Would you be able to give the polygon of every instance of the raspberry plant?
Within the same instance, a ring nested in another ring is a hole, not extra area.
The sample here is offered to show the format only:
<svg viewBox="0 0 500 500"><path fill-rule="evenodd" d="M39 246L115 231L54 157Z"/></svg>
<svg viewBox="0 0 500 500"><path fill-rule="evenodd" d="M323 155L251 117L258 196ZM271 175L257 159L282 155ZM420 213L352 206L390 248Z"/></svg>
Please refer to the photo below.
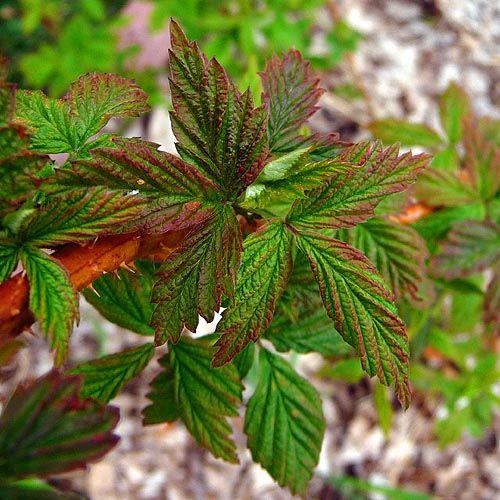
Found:
<svg viewBox="0 0 500 500"><path fill-rule="evenodd" d="M65 98L55 100L38 91L16 91L2 83L2 173L16 189L5 189L1 202L0 277L0 329L6 350L13 341L7 339L36 321L53 349L58 370L83 379L79 397L104 405L152 360L157 346L168 345L168 353L160 358L161 373L153 380L144 419L145 425L181 420L197 442L215 456L238 463L230 419L239 415L247 373L256 363L257 383L246 407L244 428L252 455L280 485L303 494L318 462L325 426L320 397L313 386L277 351L318 352L327 356L356 351L364 371L393 387L404 408L411 401L408 377L409 347L405 325L398 315L394 294L416 294L424 253L416 233L387 217L389 203L374 216L379 203L406 189L428 162L428 155L399 154L397 145L385 148L378 142L346 145L335 135L302 135L303 126L314 112L322 91L308 64L296 50L270 60L262 74L262 106L255 106L250 91L240 93L215 58L208 60L172 21L170 61L171 117L179 156L159 150L157 145L141 139L98 133L111 118L135 117L148 110L146 94L130 80L111 74L88 74L72 84ZM154 342L139 343L138 347L68 368L67 364L69 337L78 317L78 290L108 319L146 337L154 335ZM200 316L210 323L223 307L222 318L213 335L193 337ZM356 227L356 239L380 270L358 249L341 240ZM65 164L57 165L46 155L66 152ZM20 260L24 271L11 277Z"/></svg>

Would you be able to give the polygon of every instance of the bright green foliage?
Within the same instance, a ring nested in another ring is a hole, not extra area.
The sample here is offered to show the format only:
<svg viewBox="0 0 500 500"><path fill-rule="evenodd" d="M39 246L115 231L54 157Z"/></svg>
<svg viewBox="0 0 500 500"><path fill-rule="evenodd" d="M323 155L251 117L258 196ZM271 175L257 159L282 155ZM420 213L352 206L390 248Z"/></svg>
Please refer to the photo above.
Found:
<svg viewBox="0 0 500 500"><path fill-rule="evenodd" d="M484 311L484 321L492 324L495 334L500 334L500 271L497 267L489 283L485 294Z"/></svg>
<svg viewBox="0 0 500 500"><path fill-rule="evenodd" d="M436 273L449 279L468 275L485 269L491 266L500 266L500 225L486 221L482 222L466 220L455 223L443 243L443 250L434 260L433 265Z"/></svg>
<svg viewBox="0 0 500 500"><path fill-rule="evenodd" d="M145 423L156 423L159 415L166 415L168 421L176 417L176 410L164 408L165 402L155 398L167 390L171 391L171 381L173 377L173 390L179 416L198 443L211 451L213 455L234 463L238 462L234 444L229 437L232 431L231 427L225 417L237 416L242 396L242 388L237 368L231 364L215 370L211 366L213 335L195 340L184 338L172 347L169 356L168 364L172 369L167 371L167 377L159 376L157 382L161 379L165 385L153 384L154 389L158 386L159 390L151 394L154 404L145 411ZM168 361L164 360L162 364L166 366Z"/></svg>
<svg viewBox="0 0 500 500"><path fill-rule="evenodd" d="M138 116L149 109L146 94L131 81L120 76L108 74L87 74L72 84L67 97L59 100L49 98L39 91L19 91L16 96L16 117L33 133L32 142L32 149L49 153L78 153L92 136L102 128L111 117L121 117Z"/></svg>
<svg viewBox="0 0 500 500"><path fill-rule="evenodd" d="M170 339L177 343L184 327L194 332L198 323L198 314L210 322L214 316L214 312L220 308L222 293L230 297L234 294L235 270L238 266L240 253L240 229L233 210L222 205L206 223L195 228L163 264L157 274L159 278L153 289L152 302L158 304L151 320L156 332L155 341L158 346Z"/></svg>
<svg viewBox="0 0 500 500"><path fill-rule="evenodd" d="M217 184L227 197L238 196L256 177L263 167L268 154L265 130L266 124L266 111L261 108L254 109L252 97L249 91L241 94L229 80L224 70L215 59L208 61L201 53L196 43L188 41L178 25L172 21L171 32L170 69L171 73L170 86L172 97L173 111L171 115L173 130L178 141L177 148L183 158L195 164L206 177Z"/></svg>
<svg viewBox="0 0 500 500"><path fill-rule="evenodd" d="M287 279L291 271L292 263L292 257L291 236L280 222L269 224L247 238L244 243L244 249L241 266L237 276L237 283L233 301L229 304L217 329L221 336L215 345L218 349L213 362L214 366L221 366L227 363L245 348L252 341L256 342L263 334L272 319L277 301L285 289Z"/></svg>
<svg viewBox="0 0 500 500"><path fill-rule="evenodd" d="M375 406L377 413L379 424L383 431L385 436L387 437L389 436L393 418L393 412L389 396L387 387L386 387L379 383L376 383L374 390L374 400Z"/></svg>
<svg viewBox="0 0 500 500"><path fill-rule="evenodd" d="M135 263L138 272L122 269L113 274L109 273L94 281L91 289L84 289L82 293L87 301L93 306L108 320L122 327L143 335L154 335L154 330L150 325L153 308L151 301L152 288L154 280L154 268L149 262L140 261Z"/></svg>
<svg viewBox="0 0 500 500"><path fill-rule="evenodd" d="M75 322L79 317L77 296L69 279L68 273L56 260L37 248L28 245L21 248L20 256L30 283L30 309L39 321L44 335L50 339L51 345L56 351L56 364L59 365L63 363L67 355L69 338Z"/></svg>
<svg viewBox="0 0 500 500"><path fill-rule="evenodd" d="M0 417L0 478L4 481L36 475L48 475L84 467L87 463L98 459L116 445L119 438L112 432L118 421L119 414L117 409L90 399L83 399L79 397L80 381L78 377L62 377L57 371L53 370L43 377L24 387L18 387Z"/></svg>
<svg viewBox="0 0 500 500"><path fill-rule="evenodd" d="M154 355L154 346L150 342L141 346L80 364L71 369L68 373L72 375L80 375L83 379L83 384L80 390L81 397L86 398L91 397L105 404L115 397L125 384L138 375L147 365Z"/></svg>
<svg viewBox="0 0 500 500"><path fill-rule="evenodd" d="M311 233L303 232L298 239L300 248L307 256L319 286L321 295L328 314L332 319L337 330L349 344L355 348L360 357L363 368L370 375L377 375L383 384L388 385L394 382L397 394L403 406L408 407L410 394L408 383L408 362L409 352L404 324L399 318L393 302L393 296L372 264L359 252L343 242Z"/></svg>
<svg viewBox="0 0 500 500"><path fill-rule="evenodd" d="M247 189L243 206L250 208L257 208L266 206L274 201L291 200L307 197L306 191L319 187L333 174L347 170L351 166L334 159L327 159L320 161L313 161L308 153L309 148L303 148L291 152L277 158L266 165L254 183Z"/></svg>
<svg viewBox="0 0 500 500"><path fill-rule="evenodd" d="M292 493L304 493L319 458L325 427L320 398L313 387L304 379L282 358L262 348L259 358L259 376L257 388L249 401L245 417L245 432L248 437L248 445L254 460L261 464L280 485L289 487Z"/></svg>
<svg viewBox="0 0 500 500"><path fill-rule="evenodd" d="M381 199L391 194L405 190L415 180L417 173L425 167L428 161L427 155L421 155L413 156L408 153L398 156L398 147L391 147L384 150L380 144L361 143L348 148L338 156L339 161L355 165L350 170L333 175L323 186L309 193L308 199L297 200L287 218L295 225L306 227L328 227L332 228L351 227L370 218L374 215L373 211Z"/></svg>
<svg viewBox="0 0 500 500"><path fill-rule="evenodd" d="M416 298L419 285L423 279L424 271L424 261L427 255L424 242L415 230L408 226L385 218L375 217L357 226L348 232L345 239L340 236L344 240L363 252L376 267L397 297L401 298L405 295Z"/></svg>
<svg viewBox="0 0 500 500"><path fill-rule="evenodd" d="M457 144L463 136L463 121L471 112L469 100L467 96L456 83L452 83L441 97L439 105L439 111L441 123L445 133L448 139L451 144ZM419 141L415 143L425 145Z"/></svg>
<svg viewBox="0 0 500 500"><path fill-rule="evenodd" d="M19 257L19 247L13 242L9 240L4 240L0 238L0 284L8 278L16 268L18 263Z"/></svg>

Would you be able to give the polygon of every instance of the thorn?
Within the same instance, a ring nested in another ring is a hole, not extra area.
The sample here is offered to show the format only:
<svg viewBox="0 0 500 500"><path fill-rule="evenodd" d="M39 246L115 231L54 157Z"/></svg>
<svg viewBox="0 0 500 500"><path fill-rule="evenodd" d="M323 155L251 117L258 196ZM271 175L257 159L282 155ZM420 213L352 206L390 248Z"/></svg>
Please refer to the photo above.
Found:
<svg viewBox="0 0 500 500"><path fill-rule="evenodd" d="M125 269L135 274L137 270L134 265L133 263L128 264L124 262L123 261L120 265L120 267Z"/></svg>
<svg viewBox="0 0 500 500"><path fill-rule="evenodd" d="M86 287L91 290L99 297L101 297L101 296L94 287L92 283Z"/></svg>

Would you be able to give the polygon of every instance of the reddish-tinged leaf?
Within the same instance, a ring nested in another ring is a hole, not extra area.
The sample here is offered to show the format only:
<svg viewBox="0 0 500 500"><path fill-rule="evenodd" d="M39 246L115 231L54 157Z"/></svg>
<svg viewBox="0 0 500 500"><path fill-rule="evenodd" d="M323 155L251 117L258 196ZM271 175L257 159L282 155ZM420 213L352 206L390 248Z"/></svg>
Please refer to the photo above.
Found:
<svg viewBox="0 0 500 500"><path fill-rule="evenodd" d="M234 299L223 313L221 321L218 326L217 331L221 335L215 346L219 348L213 359L213 366L221 366L229 362L238 354L252 341L256 341L261 337L272 320L277 302L284 290L292 267L292 236L280 222L268 224L245 239L241 266L237 276L236 287Z"/></svg>
<svg viewBox="0 0 500 500"><path fill-rule="evenodd" d="M267 64L265 70L261 75L263 91L262 100L269 110L268 131L271 152L290 150L290 143L297 140L300 128L318 108L316 105L324 90L319 87L319 79L312 75L310 63L304 60L299 52L295 50L291 50L280 57L274 56Z"/></svg>
<svg viewBox="0 0 500 500"><path fill-rule="evenodd" d="M352 164L353 168L332 176L323 186L310 192L308 198L296 201L287 218L294 224L310 228L327 227L332 228L351 227L374 216L374 209L382 199L388 195L402 191L415 181L417 174L428 164L429 156L424 154L413 156L409 153L398 155L398 149L395 145L384 150L380 143L362 143L346 148L337 158L339 162Z"/></svg>
<svg viewBox="0 0 500 500"><path fill-rule="evenodd" d="M213 320L214 312L220 308L222 293L231 298L234 292L235 275L238 268L241 249L241 237L239 225L232 207L215 207L212 215L206 222L195 227L182 243L163 264L157 274L158 280L153 289L153 303L157 304L152 320L152 326L156 329L155 341L158 346L169 340L177 342L184 327L194 332L198 323L198 314L209 322Z"/></svg>
<svg viewBox="0 0 500 500"><path fill-rule="evenodd" d="M96 148L91 151L92 159L72 162L71 168L58 170L56 179L59 184L72 187L87 186L102 186L110 189L138 191L140 193L156 193L160 195L168 195L180 200L191 200L197 196L204 196L217 190L217 185L203 177L196 168L170 153L158 150L160 145L139 139L132 139L116 137L111 140L116 147L108 147Z"/></svg>
<svg viewBox="0 0 500 500"><path fill-rule="evenodd" d="M410 396L408 373L409 348L407 335L404 324L398 316L393 301L394 297L375 268L361 252L340 241L309 232L303 232L298 237L299 248L307 255L318 284L325 307L337 330L350 345L354 347L360 356L363 368L370 376L377 375L382 383L386 385L394 383L398 397L404 407L408 407Z"/></svg>
<svg viewBox="0 0 500 500"><path fill-rule="evenodd" d="M178 141L177 147L183 158L195 164L206 177L220 186L223 195L227 198L234 199L255 179L263 167L268 154L266 130L267 114L264 108L255 108L249 90L242 95L230 81L225 71L215 59L209 61L200 51L196 43L188 41L180 27L173 20L171 24L170 79L173 107L171 116L174 133Z"/></svg>
<svg viewBox="0 0 500 500"><path fill-rule="evenodd" d="M471 220L463 220L454 224L444 241L442 252L432 260L432 270L436 275L449 279L466 276L483 270L491 266L500 265L500 226L492 222Z"/></svg>
<svg viewBox="0 0 500 500"><path fill-rule="evenodd" d="M33 475L44 476L84 467L88 463L100 458L117 444L119 437L112 432L118 422L119 414L118 409L110 406L105 406L92 399L80 399L79 394L81 380L78 376L64 377L54 370L29 385L18 388L5 408L0 419L0 477L14 479Z"/></svg>

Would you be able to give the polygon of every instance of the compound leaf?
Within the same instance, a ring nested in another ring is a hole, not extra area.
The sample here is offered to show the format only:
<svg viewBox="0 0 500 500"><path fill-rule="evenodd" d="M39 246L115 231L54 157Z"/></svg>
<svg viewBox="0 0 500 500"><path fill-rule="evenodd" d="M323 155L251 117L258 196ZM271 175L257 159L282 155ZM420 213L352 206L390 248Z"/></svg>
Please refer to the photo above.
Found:
<svg viewBox="0 0 500 500"><path fill-rule="evenodd" d="M92 283L92 289L88 288L82 292L86 300L93 306L108 320L122 327L143 335L154 335L154 330L150 325L153 308L151 297L154 280L154 269L150 263L143 261L135 262L138 272L134 272L124 269L120 269L114 274L108 273Z"/></svg>
<svg viewBox="0 0 500 500"><path fill-rule="evenodd" d="M185 338L173 346L170 355L170 362L174 372L174 389L180 417L185 424L189 431L200 445L210 450L215 457L219 457L233 463L237 463L236 447L229 437L232 431L231 427L225 417L237 416L242 397L242 387L237 368L232 363L219 369L211 368L212 348L213 335L196 340Z"/></svg>
<svg viewBox="0 0 500 500"><path fill-rule="evenodd" d="M197 328L199 314L209 322L213 320L214 312L220 308L222 293L231 298L234 293L235 276L239 264L241 248L241 237L239 225L234 212L230 206L215 207L213 215L206 223L195 228L186 237L181 244L162 265L157 273L158 280L154 286L152 301L157 305L152 316L152 325L155 329L155 341L158 346L170 340L176 343L185 327L193 332Z"/></svg>
<svg viewBox="0 0 500 500"><path fill-rule="evenodd" d="M248 446L255 461L261 464L280 485L289 487L292 493L304 493L318 461L325 429L325 422L322 411L321 401L317 393L308 381L298 375L284 359L261 348L259 359L259 376L256 391L249 400L245 418L245 432L248 437Z"/></svg>
<svg viewBox="0 0 500 500"><path fill-rule="evenodd" d="M65 472L85 465L100 458L117 444L119 437L112 432L118 422L119 414L117 408L103 405L95 400L80 398L79 393L81 381L79 377L64 377L55 370L26 386L18 387L5 408L0 419L0 478L21 478L33 475L42 476Z"/></svg>
<svg viewBox="0 0 500 500"><path fill-rule="evenodd" d="M500 257L500 226L492 222L485 221L465 220L455 223L444 241L441 254L434 258L432 262L432 269L436 275L449 279L466 276L485 269L499 261Z"/></svg>
<svg viewBox="0 0 500 500"><path fill-rule="evenodd" d="M154 347L152 343L148 343L137 347L109 355L93 360L79 364L70 370L69 374L82 376L83 380L83 385L80 390L81 397L85 398L90 397L105 403L114 398L125 384L139 374L148 364L154 354Z"/></svg>
<svg viewBox="0 0 500 500"><path fill-rule="evenodd" d="M305 61L297 50L291 50L280 57L275 56L269 60L264 71L261 76L263 91L262 100L269 110L268 131L271 152L277 152L284 149L297 139L301 127L318 108L316 105L324 90L319 87L319 79L313 76L311 70L309 62Z"/></svg>
<svg viewBox="0 0 500 500"><path fill-rule="evenodd" d="M399 156L397 147L393 146L384 150L379 142L373 143L361 143L347 148L336 157L338 161L353 165L353 167L330 177L321 187L308 193L308 199L296 200L287 218L294 224L309 228L328 227L332 228L351 227L374 216L374 208L388 195L402 191L415 181L417 173L428 164L428 154L412 156L409 152Z"/></svg>
<svg viewBox="0 0 500 500"><path fill-rule="evenodd" d="M250 235L245 241L241 266L237 276L234 299L223 313L216 332L222 334L215 345L218 349L213 362L214 366L222 366L230 361L252 341L257 341L263 334L272 319L277 302L284 290L292 267L292 237L280 221L263 226L259 231Z"/></svg>
<svg viewBox="0 0 500 500"><path fill-rule="evenodd" d="M309 259L311 267L319 286L321 295L328 314L333 321L337 330L348 344L355 348L360 357L363 368L370 376L377 375L382 383L389 385L395 383L397 395L404 407L408 406L410 394L408 382L408 364L409 350L407 334L403 323L397 314L392 294L375 268L362 253L343 242L310 232L302 232L298 239L299 246Z"/></svg>
<svg viewBox="0 0 500 500"><path fill-rule="evenodd" d="M57 260L35 247L26 245L21 248L20 256L30 284L30 294L29 303L30 309L38 320L43 333L50 339L52 348L56 350L56 364L61 365L64 361L67 354L69 338L75 322L79 320L78 299L67 272Z"/></svg>
<svg viewBox="0 0 500 500"><path fill-rule="evenodd" d="M180 27L173 20L171 24L170 81L173 109L171 116L174 133L178 141L177 148L183 158L195 164L207 178L219 185L225 196L231 198L237 197L259 174L268 155L268 148L266 130L267 114L264 108L255 108L249 90L242 95L229 79L225 71L215 59L208 60L200 51L196 43L188 41Z"/></svg>

